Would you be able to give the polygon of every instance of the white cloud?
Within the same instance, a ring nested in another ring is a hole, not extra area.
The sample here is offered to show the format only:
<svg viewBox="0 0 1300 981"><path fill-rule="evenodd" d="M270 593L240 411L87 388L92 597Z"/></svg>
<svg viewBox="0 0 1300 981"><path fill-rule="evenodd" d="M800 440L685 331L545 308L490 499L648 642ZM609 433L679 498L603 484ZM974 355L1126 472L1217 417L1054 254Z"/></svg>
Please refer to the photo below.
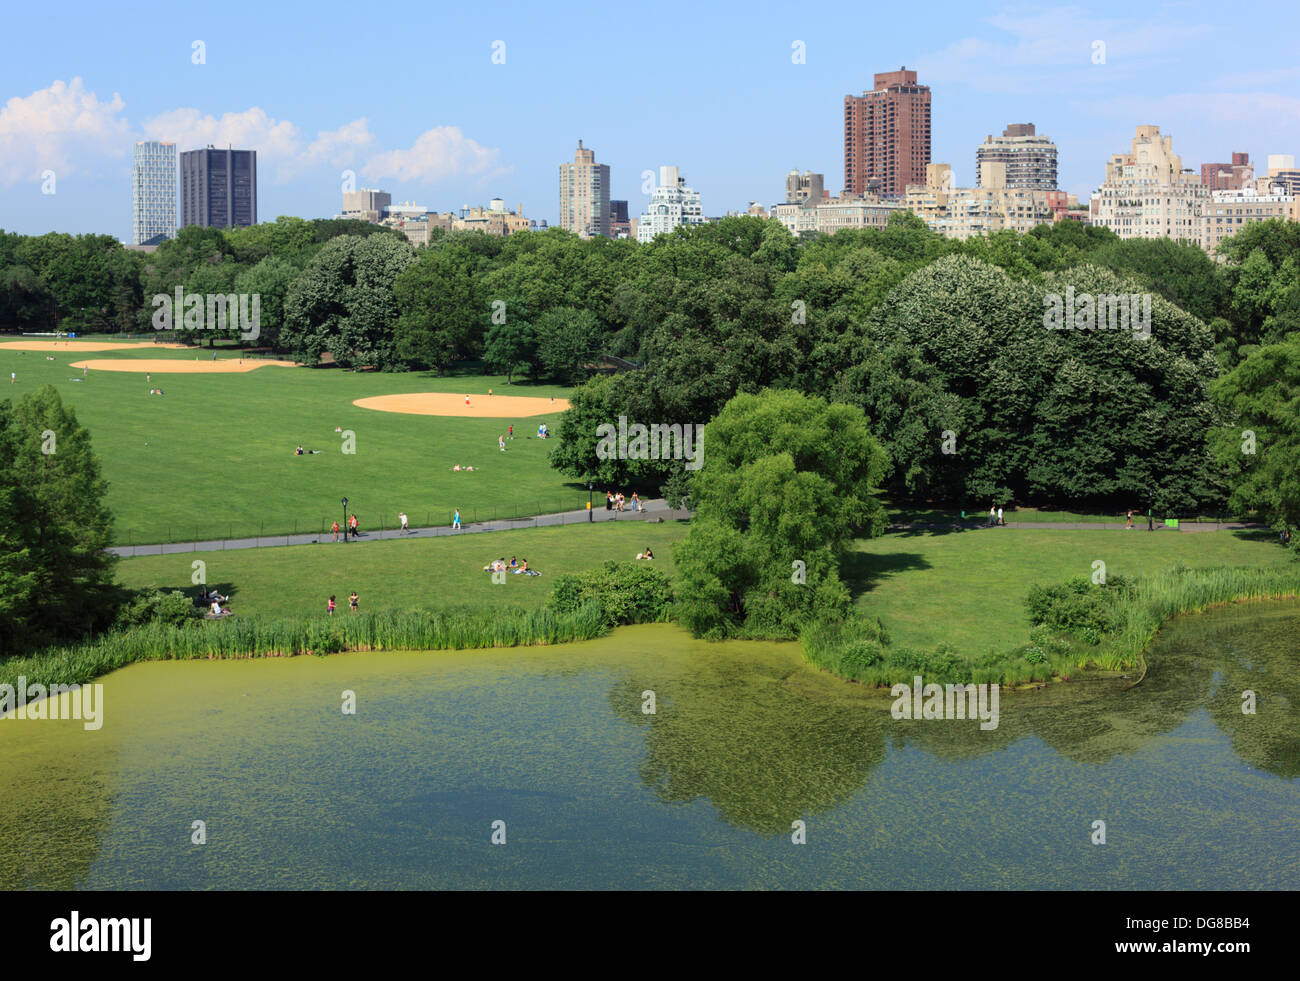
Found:
<svg viewBox="0 0 1300 981"><path fill-rule="evenodd" d="M110 101L101 101L94 92L87 91L81 78L76 76L69 83L58 79L46 89L38 90L25 97L12 97L0 110L0 185L11 185L27 180L38 181L43 170L50 169L60 178L93 170L103 156L120 157L128 152L130 141L128 124L122 113L126 105L116 92Z"/></svg>
<svg viewBox="0 0 1300 981"><path fill-rule="evenodd" d="M383 152L372 157L363 165L362 172L368 179L390 178L397 181L411 181L430 183L469 176L490 177L510 172L511 168L499 166L500 150L485 147L464 136L457 126L434 127L420 135L409 149Z"/></svg>
<svg viewBox="0 0 1300 981"><path fill-rule="evenodd" d="M180 151L208 146L252 149L258 152L259 173L271 173L273 182L282 183L310 170L324 166L343 166L351 163L357 152L372 145L375 140L364 117L345 124L334 130L321 132L309 143L302 137L297 126L290 121L276 119L258 106L241 112L228 112L218 118L191 108L180 108L163 113L146 121L143 129L152 138L176 142Z"/></svg>

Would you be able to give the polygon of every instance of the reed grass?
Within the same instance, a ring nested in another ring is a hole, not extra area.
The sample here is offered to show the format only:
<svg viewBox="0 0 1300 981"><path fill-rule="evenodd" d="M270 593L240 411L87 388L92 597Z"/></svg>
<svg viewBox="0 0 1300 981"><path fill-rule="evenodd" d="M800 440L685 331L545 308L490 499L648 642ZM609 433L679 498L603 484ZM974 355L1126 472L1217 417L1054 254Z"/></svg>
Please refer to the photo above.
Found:
<svg viewBox="0 0 1300 981"><path fill-rule="evenodd" d="M338 614L307 619L198 621L176 626L154 623L127 630L113 632L84 643L48 649L35 655L0 660L0 684L15 684L20 675L30 684L81 684L131 663L153 660L219 659L332 654L341 652L476 649L559 644L596 638L608 633L603 608L593 603L562 613L546 609L387 611Z"/></svg>

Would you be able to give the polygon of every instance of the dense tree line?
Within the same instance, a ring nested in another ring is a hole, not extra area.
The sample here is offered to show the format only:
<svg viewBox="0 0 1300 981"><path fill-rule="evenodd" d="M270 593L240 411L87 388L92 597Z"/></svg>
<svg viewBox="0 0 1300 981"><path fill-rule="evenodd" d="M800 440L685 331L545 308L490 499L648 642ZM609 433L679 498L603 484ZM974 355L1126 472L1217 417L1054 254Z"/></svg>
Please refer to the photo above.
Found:
<svg viewBox="0 0 1300 981"><path fill-rule="evenodd" d="M148 330L155 293L256 293L262 297L261 343L311 362L442 372L473 358L515 380L523 376L579 385L551 459L574 478L685 494L688 476L679 460L601 459L596 429L621 417L651 423L705 424L735 394L787 388L861 407L888 456L884 487L895 495L969 502L972 507L1013 500L1182 509L1225 502L1235 471L1206 447L1207 432L1234 421L1230 395L1211 400L1211 382L1300 331L1300 224L1276 220L1250 225L1224 243L1218 260L1189 244L1160 240L1122 241L1109 231L1070 222L956 242L929 231L917 217L900 213L886 227L795 239L776 223L747 216L674 232L644 246L629 241L583 240L559 230L500 238L477 233L438 234L428 247L412 248L398 232L358 222L289 219L233 231L189 228L150 255L127 252L106 236L0 236L0 330L76 325L83 329ZM1044 309L1066 294L1153 294L1151 338L1138 342L1125 330L1045 330ZM639 368L593 378L606 357Z"/></svg>

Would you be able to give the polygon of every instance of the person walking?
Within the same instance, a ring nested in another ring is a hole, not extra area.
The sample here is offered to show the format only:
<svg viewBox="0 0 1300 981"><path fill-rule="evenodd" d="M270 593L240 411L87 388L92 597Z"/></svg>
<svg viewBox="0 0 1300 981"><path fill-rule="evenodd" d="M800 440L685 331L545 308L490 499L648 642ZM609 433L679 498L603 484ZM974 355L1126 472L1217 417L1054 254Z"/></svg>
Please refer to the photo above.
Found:
<svg viewBox="0 0 1300 981"><path fill-rule="evenodd" d="M329 616L333 616L335 610L336 600L335 596L331 595L328 600L327 609Z"/></svg>
<svg viewBox="0 0 1300 981"><path fill-rule="evenodd" d="M452 525L453 529L459 530L461 527L461 519L458 507L454 512Z"/></svg>
<svg viewBox="0 0 1300 981"><path fill-rule="evenodd" d="M997 523L1000 527L1005 525L1003 508L998 506L997 511Z"/></svg>
<svg viewBox="0 0 1300 981"><path fill-rule="evenodd" d="M996 508L991 504L988 521L986 527L993 527L996 520Z"/></svg>
<svg viewBox="0 0 1300 981"><path fill-rule="evenodd" d="M400 512L399 517L400 527L399 534L409 534L408 521L408 515L404 512Z"/></svg>
<svg viewBox="0 0 1300 981"><path fill-rule="evenodd" d="M349 520L350 532L353 538L357 537L359 532L359 525L358 518L354 513L352 513Z"/></svg>
<svg viewBox="0 0 1300 981"><path fill-rule="evenodd" d="M513 423L508 428L508 438L513 441Z"/></svg>
<svg viewBox="0 0 1300 981"><path fill-rule="evenodd" d="M1134 526L1133 521L1133 513L1132 509L1128 509L1126 517L1126 530L1132 530Z"/></svg>
<svg viewBox="0 0 1300 981"><path fill-rule="evenodd" d="M349 600L350 612L357 613L359 608L359 596L354 590L350 595Z"/></svg>
<svg viewBox="0 0 1300 981"><path fill-rule="evenodd" d="M499 434L499 448L501 452L505 452L505 443L504 434Z"/></svg>
<svg viewBox="0 0 1300 981"><path fill-rule="evenodd" d="M614 498L612 493L607 490L607 503L606 507L607 511L612 511L614 506Z"/></svg>
<svg viewBox="0 0 1300 981"><path fill-rule="evenodd" d="M470 396L466 393L465 400L465 404L468 408L470 405Z"/></svg>
<svg viewBox="0 0 1300 981"><path fill-rule="evenodd" d="M340 527L338 522L334 520L332 527L332 537L334 542L338 542L339 536Z"/></svg>

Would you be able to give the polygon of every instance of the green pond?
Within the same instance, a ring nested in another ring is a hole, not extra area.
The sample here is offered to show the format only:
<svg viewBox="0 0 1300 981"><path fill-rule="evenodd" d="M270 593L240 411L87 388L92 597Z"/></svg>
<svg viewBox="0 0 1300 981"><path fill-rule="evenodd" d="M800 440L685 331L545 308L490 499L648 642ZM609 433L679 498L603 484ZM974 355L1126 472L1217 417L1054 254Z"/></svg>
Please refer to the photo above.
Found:
<svg viewBox="0 0 1300 981"><path fill-rule="evenodd" d="M94 732L75 721L0 720L0 888L397 889L462 888L1047 888L1294 889L1300 885L1300 612L1294 605L1252 604L1181 619L1162 633L1143 683L1085 680L1001 697L998 728L982 732L976 720L894 720L889 696L841 682L805 667L794 644L704 644L667 625L625 628L602 640L565 646L480 652L378 654L225 662L161 662L136 665L104 677L104 725ZM191 843L194 821L206 822L206 844ZM344 690L356 693L356 715L342 712ZM791 842L794 821L805 822L806 845ZM1241 712L1245 690L1255 691L1256 714ZM1092 843L1094 821L1105 821L1105 844ZM496 821L505 822L505 844L491 843ZM645 691L655 694L655 714L643 713Z"/></svg>

